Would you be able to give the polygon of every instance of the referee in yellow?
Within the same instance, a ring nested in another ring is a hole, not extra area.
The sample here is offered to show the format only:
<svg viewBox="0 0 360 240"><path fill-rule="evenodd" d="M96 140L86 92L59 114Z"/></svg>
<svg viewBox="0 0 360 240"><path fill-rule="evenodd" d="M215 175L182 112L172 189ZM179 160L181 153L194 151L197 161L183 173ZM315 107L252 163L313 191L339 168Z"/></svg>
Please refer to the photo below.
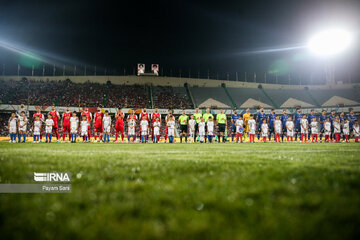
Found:
<svg viewBox="0 0 360 240"><path fill-rule="evenodd" d="M220 135L222 138L222 140L225 144L225 135L224 137L225 130L227 126L227 121L226 114L223 113L223 109L220 109L220 113L219 114L218 113L216 117L218 128L218 143L220 143Z"/></svg>
<svg viewBox="0 0 360 240"><path fill-rule="evenodd" d="M208 137L207 134L208 136L207 132L208 134L207 123L210 116L213 120L214 118L213 114L210 113L210 108L207 108L206 111L207 112L203 114L203 117L205 121L206 125L206 131L205 144L206 142Z"/></svg>
<svg viewBox="0 0 360 240"><path fill-rule="evenodd" d="M180 143L182 143L182 140L184 136L185 138L185 143L187 143L188 129L188 123L189 117L185 114L185 110L182 110L182 115L180 115L178 119L180 126Z"/></svg>

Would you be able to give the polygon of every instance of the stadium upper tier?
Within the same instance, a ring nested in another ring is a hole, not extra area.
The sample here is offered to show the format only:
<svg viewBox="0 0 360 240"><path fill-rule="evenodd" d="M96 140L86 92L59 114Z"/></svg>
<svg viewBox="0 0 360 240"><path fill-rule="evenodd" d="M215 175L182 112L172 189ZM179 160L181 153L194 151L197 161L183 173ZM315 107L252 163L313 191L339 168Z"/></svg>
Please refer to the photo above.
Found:
<svg viewBox="0 0 360 240"><path fill-rule="evenodd" d="M190 109L197 106L201 108L209 107L229 109L236 108L255 108L259 107L270 108L291 108L299 106L305 108L317 107L360 106L360 84L320 85L303 86L295 85L263 84L256 83L184 78L158 77L116 76L95 76L47 77L7 77L0 77L0 99L3 104L21 104L49 106L53 104L60 106L116 107L120 106L130 108L136 107L159 108Z"/></svg>

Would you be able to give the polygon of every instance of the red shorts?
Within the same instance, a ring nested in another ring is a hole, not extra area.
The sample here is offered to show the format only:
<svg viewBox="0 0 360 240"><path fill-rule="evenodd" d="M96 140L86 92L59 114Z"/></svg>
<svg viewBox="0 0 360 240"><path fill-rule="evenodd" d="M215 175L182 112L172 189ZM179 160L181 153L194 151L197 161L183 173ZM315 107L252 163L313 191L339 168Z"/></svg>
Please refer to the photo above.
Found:
<svg viewBox="0 0 360 240"><path fill-rule="evenodd" d="M115 128L116 132L119 132L124 133L124 125L116 125Z"/></svg>
<svg viewBox="0 0 360 240"><path fill-rule="evenodd" d="M102 133L103 131L102 125L95 125L94 128L94 132Z"/></svg>
<svg viewBox="0 0 360 240"><path fill-rule="evenodd" d="M165 130L165 135L168 135L168 127L166 127Z"/></svg>
<svg viewBox="0 0 360 240"><path fill-rule="evenodd" d="M63 133L68 132L69 134L70 130L70 125L63 125Z"/></svg>
<svg viewBox="0 0 360 240"><path fill-rule="evenodd" d="M54 125L53 127L53 131L58 132L58 125Z"/></svg>

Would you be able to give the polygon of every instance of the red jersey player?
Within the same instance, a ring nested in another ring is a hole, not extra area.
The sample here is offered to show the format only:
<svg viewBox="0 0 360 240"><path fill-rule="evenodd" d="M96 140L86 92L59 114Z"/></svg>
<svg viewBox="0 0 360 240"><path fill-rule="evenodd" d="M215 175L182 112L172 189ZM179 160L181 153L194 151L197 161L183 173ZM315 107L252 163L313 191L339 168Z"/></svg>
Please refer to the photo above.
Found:
<svg viewBox="0 0 360 240"><path fill-rule="evenodd" d="M151 114L152 126L152 133L154 133L154 129L153 125L155 121L156 123L156 120L158 117L161 123L161 115L158 111L158 108L155 108L155 112ZM155 141L154 136L153 134L153 139L155 143Z"/></svg>
<svg viewBox="0 0 360 240"><path fill-rule="evenodd" d="M40 135L40 142L42 142L42 125L45 119L43 114L41 113L41 109L40 107L36 107L37 111L33 116L35 120L37 116L38 118L39 116L40 122L41 120Z"/></svg>
<svg viewBox="0 0 360 240"><path fill-rule="evenodd" d="M88 140L90 143L91 137L91 127L92 115L89 111L88 108L85 108L84 111L82 111L81 115L84 116L84 114L87 118L89 124L88 125Z"/></svg>
<svg viewBox="0 0 360 240"><path fill-rule="evenodd" d="M70 109L69 107L66 108L66 112L64 112L62 117L63 117L62 121L63 133L63 143L65 140L66 133L68 133L69 138L69 142L71 141L70 128L70 119L72 115L71 111L70 113Z"/></svg>
<svg viewBox="0 0 360 240"><path fill-rule="evenodd" d="M167 123L170 119L170 116L172 116L172 110L170 109L169 108L167 116L165 118L166 127L165 132L165 143L166 143L168 135L168 128Z"/></svg>
<svg viewBox="0 0 360 240"><path fill-rule="evenodd" d="M51 107L52 109L53 110L48 113L51 115L52 115L52 119L54 123L53 128L53 129L55 132L57 140L58 143L59 141L59 137L58 124L58 120L60 120L60 116L58 112L55 110L55 106L54 105Z"/></svg>
<svg viewBox="0 0 360 240"><path fill-rule="evenodd" d="M121 135L122 143L124 140L124 113L123 113L121 108L118 108L118 111L115 116L116 120L115 128L116 132L116 138L115 142L118 142L118 137L120 131Z"/></svg>
<svg viewBox="0 0 360 240"><path fill-rule="evenodd" d="M102 141L102 135L103 129L102 122L104 115L101 111L101 109L99 106L97 109L97 112L95 113L93 122L94 128L94 132L95 142L97 142L97 138L99 135L100 141L101 143Z"/></svg>

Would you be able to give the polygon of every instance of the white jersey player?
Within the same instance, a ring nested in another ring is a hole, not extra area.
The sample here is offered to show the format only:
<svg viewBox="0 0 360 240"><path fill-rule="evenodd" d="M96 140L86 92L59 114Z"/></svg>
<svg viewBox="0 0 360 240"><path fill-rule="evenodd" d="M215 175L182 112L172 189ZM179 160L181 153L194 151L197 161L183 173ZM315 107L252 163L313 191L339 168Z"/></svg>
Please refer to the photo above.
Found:
<svg viewBox="0 0 360 240"><path fill-rule="evenodd" d="M242 134L243 132L244 121L241 119L237 119L235 123L236 127L236 133Z"/></svg>
<svg viewBox="0 0 360 240"><path fill-rule="evenodd" d="M158 143L159 141L160 135L160 131L161 123L159 117L153 124L153 129L154 133L153 131L154 142Z"/></svg>
<svg viewBox="0 0 360 240"><path fill-rule="evenodd" d="M45 127L46 125L45 130L46 134L52 134L53 126L54 126L54 122L52 118L53 117L49 117L49 118L45 120ZM51 116L50 113L49 116Z"/></svg>
<svg viewBox="0 0 360 240"><path fill-rule="evenodd" d="M319 133L319 126L317 121L313 121L310 123L311 133L311 134L316 135Z"/></svg>
<svg viewBox="0 0 360 240"><path fill-rule="evenodd" d="M12 134L16 134L17 130L17 123L18 119L16 117L15 113L12 113L12 114L8 122L9 133Z"/></svg>
<svg viewBox="0 0 360 240"><path fill-rule="evenodd" d="M140 125L141 131L141 135L143 136L147 136L148 134L148 121L146 120L145 119L145 115L143 119L145 120L142 120L141 119Z"/></svg>
<svg viewBox="0 0 360 240"><path fill-rule="evenodd" d="M208 131L207 135L213 136L214 134L214 122L211 118L211 120L209 119L207 123L207 133Z"/></svg>
<svg viewBox="0 0 360 240"><path fill-rule="evenodd" d="M86 118L87 117L83 117L83 119L80 124L81 136L84 137L88 136L88 129L89 123Z"/></svg>
<svg viewBox="0 0 360 240"><path fill-rule="evenodd" d="M167 123L168 129L168 136L170 136L174 137L175 135L175 126L176 126L175 122L171 117L170 119Z"/></svg>
<svg viewBox="0 0 360 240"><path fill-rule="evenodd" d="M204 142L205 132L205 128L206 124L203 118L201 118L201 122L198 123L199 135L199 139L201 143Z"/></svg>
<svg viewBox="0 0 360 240"><path fill-rule="evenodd" d="M23 114L18 117L19 127L19 131L26 132L27 130L27 116L26 118L25 114Z"/></svg>
<svg viewBox="0 0 360 240"><path fill-rule="evenodd" d="M129 121L128 119L128 136L135 136L135 131L136 121L134 119L130 119Z"/></svg>
<svg viewBox="0 0 360 240"><path fill-rule="evenodd" d="M286 134L287 132L287 137L294 137L294 122L290 120L292 119L289 117L291 119L286 122L286 127L287 131Z"/></svg>
<svg viewBox="0 0 360 240"><path fill-rule="evenodd" d="M276 119L274 123L274 126L275 134L281 134L282 132L282 124L281 120L277 119Z"/></svg>
<svg viewBox="0 0 360 240"><path fill-rule="evenodd" d="M79 121L77 116L76 118L76 113L74 117L74 114L70 119L70 133L73 134L77 134L78 125Z"/></svg>
<svg viewBox="0 0 360 240"><path fill-rule="evenodd" d="M269 128L268 123L267 125L265 118L261 126L261 136L263 139L263 141L266 141L266 139L268 136L269 132Z"/></svg>
<svg viewBox="0 0 360 240"><path fill-rule="evenodd" d="M305 116L301 119L300 123L301 127L301 134L308 134L308 120L306 119L306 115L303 115Z"/></svg>
<svg viewBox="0 0 360 240"><path fill-rule="evenodd" d="M254 135L256 131L256 123L255 119L249 119L248 122L249 130L249 134L253 134Z"/></svg>
<svg viewBox="0 0 360 240"><path fill-rule="evenodd" d="M193 115L192 114L188 123L189 125L189 133L190 141L193 141L195 133L195 130L196 120L195 120Z"/></svg>
<svg viewBox="0 0 360 240"><path fill-rule="evenodd" d="M349 135L350 133L350 131L349 122L346 118L345 121L343 125L343 134L345 135Z"/></svg>
<svg viewBox="0 0 360 240"><path fill-rule="evenodd" d="M103 130L104 134L109 134L111 130L111 116L108 115L108 112L105 112L105 116L103 118Z"/></svg>

